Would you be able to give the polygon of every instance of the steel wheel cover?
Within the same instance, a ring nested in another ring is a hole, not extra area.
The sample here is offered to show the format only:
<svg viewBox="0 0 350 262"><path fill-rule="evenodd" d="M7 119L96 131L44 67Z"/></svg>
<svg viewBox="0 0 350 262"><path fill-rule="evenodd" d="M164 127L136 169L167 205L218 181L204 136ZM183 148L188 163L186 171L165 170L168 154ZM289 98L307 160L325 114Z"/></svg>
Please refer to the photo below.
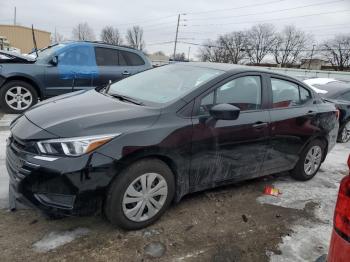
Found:
<svg viewBox="0 0 350 262"><path fill-rule="evenodd" d="M155 173L145 173L134 180L128 187L124 195L122 203L124 215L130 220L135 222L139 222L148 220L155 216L161 209L165 203L168 193L168 186L166 181L162 175Z"/></svg>

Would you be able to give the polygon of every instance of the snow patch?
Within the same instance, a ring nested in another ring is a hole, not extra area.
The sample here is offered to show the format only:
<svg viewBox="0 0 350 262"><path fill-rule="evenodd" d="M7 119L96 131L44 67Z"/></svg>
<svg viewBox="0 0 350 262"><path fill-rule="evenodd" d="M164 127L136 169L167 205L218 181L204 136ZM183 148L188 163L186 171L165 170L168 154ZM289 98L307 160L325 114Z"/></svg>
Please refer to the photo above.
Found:
<svg viewBox="0 0 350 262"><path fill-rule="evenodd" d="M304 182L296 181L288 177L280 177L272 184L283 193L277 197L267 196L261 196L257 198L257 201L264 204L268 204L297 209L304 209L307 203L313 202L317 204L314 211L315 217L319 219L319 223L304 221L299 221L297 225L291 226L293 231L292 235L283 237L283 242L278 246L282 253L281 255L270 254L271 261L314 261L320 256L328 251L328 247L331 234L333 215L340 181L348 171L346 163L350 152L350 144L337 144L333 150L328 155L319 172L312 180Z"/></svg>
<svg viewBox="0 0 350 262"><path fill-rule="evenodd" d="M33 249L36 251L41 253L50 251L68 243L69 243L76 239L88 234L90 230L86 228L76 228L76 229L68 231L64 231L60 232L55 231L51 232L46 235L39 241L33 244Z"/></svg>

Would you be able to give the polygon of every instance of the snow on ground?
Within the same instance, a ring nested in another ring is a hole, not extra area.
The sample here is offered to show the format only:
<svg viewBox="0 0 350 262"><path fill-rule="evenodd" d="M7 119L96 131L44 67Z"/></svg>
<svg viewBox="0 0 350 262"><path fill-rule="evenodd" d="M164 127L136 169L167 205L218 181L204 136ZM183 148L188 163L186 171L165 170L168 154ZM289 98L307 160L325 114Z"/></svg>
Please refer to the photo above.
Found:
<svg viewBox="0 0 350 262"><path fill-rule="evenodd" d="M46 235L40 240L37 242L33 244L33 249L38 252L47 252L54 249L58 248L58 247L73 241L74 240L88 234L89 233L89 229L85 228L76 228L76 229L68 231L63 231L59 232L55 231L51 232Z"/></svg>
<svg viewBox="0 0 350 262"><path fill-rule="evenodd" d="M6 140L9 134L9 131L0 131L0 208L7 208L8 206L8 195L9 179L5 164L6 152L5 153L6 147Z"/></svg>
<svg viewBox="0 0 350 262"><path fill-rule="evenodd" d="M5 114L0 120L0 127L9 127L10 123L19 115L17 114Z"/></svg>
<svg viewBox="0 0 350 262"><path fill-rule="evenodd" d="M346 164L350 151L350 144L337 144L335 148L330 152L317 175L312 180L305 182L296 181L289 177L280 177L272 184L283 193L279 197L266 196L262 196L257 199L260 203L269 204L298 209L303 209L307 203L317 203L314 211L315 217L319 222L304 220L298 222L298 224L291 227L294 233L290 236L283 237L283 241L279 247L282 253L281 255L272 254L270 257L271 261L295 262L300 261L314 261L320 256L328 252L328 247L331 234L333 216L335 204L337 198L339 183L342 178L348 169Z"/></svg>

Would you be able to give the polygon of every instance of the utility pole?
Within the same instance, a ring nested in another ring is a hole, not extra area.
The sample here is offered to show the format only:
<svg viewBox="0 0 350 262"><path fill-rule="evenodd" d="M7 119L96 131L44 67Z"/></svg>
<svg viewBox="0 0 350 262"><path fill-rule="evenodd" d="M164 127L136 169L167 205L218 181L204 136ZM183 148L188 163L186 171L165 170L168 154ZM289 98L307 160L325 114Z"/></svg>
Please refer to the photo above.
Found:
<svg viewBox="0 0 350 262"><path fill-rule="evenodd" d="M311 55L309 62L309 64L308 69L311 70L310 65L311 67L311 63L313 56L315 45L313 45Z"/></svg>
<svg viewBox="0 0 350 262"><path fill-rule="evenodd" d="M16 7L14 7L14 25L16 25Z"/></svg>
<svg viewBox="0 0 350 262"><path fill-rule="evenodd" d="M176 51L177 46L178 34L179 27L181 15L180 13L178 16L178 18L176 32L174 47L173 61L175 61Z"/></svg>

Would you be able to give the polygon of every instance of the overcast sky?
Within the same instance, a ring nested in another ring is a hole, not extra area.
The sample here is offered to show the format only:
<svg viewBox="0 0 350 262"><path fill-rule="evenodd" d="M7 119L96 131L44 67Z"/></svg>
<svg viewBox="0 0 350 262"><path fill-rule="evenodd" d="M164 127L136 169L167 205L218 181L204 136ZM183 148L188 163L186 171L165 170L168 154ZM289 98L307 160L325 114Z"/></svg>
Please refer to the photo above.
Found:
<svg viewBox="0 0 350 262"><path fill-rule="evenodd" d="M53 33L56 27L57 32L70 39L72 34L72 27L81 22L86 22L92 27L97 38L102 28L107 25L116 26L124 37L127 28L133 25L143 26L146 43L146 51L151 52L161 50L170 55L174 47L174 43L163 43L174 41L177 21L177 14L182 13L182 20L180 24L179 33L179 42L203 43L207 38L214 39L217 35L236 30L245 30L258 23L272 23L279 29L288 24L293 24L299 28L314 35L315 40L319 42L340 33L350 33L350 0L247 0L243 1L233 0L203 0L199 1L193 0L130 0L126 1L110 0L61 0L57 1L43 0L0 0L0 24L13 24L14 7L17 6L17 24L29 26L33 23L36 28L49 31ZM179 43L177 52L188 52L189 44ZM198 46L191 45L191 57L195 57Z"/></svg>

